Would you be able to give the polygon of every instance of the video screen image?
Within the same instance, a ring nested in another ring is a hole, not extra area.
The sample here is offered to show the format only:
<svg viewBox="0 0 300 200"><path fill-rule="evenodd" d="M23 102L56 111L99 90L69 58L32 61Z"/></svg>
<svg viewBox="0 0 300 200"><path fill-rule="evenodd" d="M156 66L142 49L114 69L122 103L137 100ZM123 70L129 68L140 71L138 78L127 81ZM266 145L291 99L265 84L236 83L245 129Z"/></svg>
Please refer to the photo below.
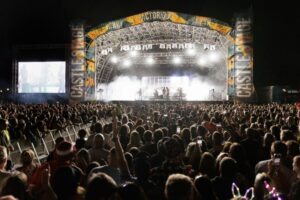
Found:
<svg viewBox="0 0 300 200"><path fill-rule="evenodd" d="M65 93L66 66L66 62L62 61L50 61L45 62L18 62L18 93Z"/></svg>

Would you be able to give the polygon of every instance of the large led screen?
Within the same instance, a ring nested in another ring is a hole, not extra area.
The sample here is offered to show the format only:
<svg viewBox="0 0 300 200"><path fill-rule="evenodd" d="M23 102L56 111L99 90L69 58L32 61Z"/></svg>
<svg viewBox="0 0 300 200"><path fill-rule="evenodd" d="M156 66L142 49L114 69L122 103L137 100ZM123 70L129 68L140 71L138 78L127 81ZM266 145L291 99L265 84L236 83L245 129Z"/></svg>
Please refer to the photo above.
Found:
<svg viewBox="0 0 300 200"><path fill-rule="evenodd" d="M66 63L63 61L50 61L46 62L18 62L18 93L65 93L66 69Z"/></svg>

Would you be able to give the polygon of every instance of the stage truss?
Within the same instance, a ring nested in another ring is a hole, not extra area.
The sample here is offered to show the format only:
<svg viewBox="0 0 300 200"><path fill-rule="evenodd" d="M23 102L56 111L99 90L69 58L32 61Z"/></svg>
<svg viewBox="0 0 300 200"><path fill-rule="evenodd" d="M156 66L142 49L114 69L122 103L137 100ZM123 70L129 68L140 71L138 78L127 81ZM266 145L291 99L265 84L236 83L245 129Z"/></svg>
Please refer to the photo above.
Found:
<svg viewBox="0 0 300 200"><path fill-rule="evenodd" d="M147 58L153 58L157 66L170 64L172 58L178 57L185 61L181 65L182 67L195 66L196 62L200 62L191 56L184 51L192 47L180 48L182 44L187 45L192 44L195 49L199 52L205 54L205 51L217 51L222 57L222 61L214 66L217 70L221 71L222 76L225 77L224 84L227 88L227 94L230 98L236 96L240 98L250 99L253 93L252 69L253 65L253 55L251 29L251 18L247 17L237 17L235 30L225 23L212 18L184 14L166 11L150 11L103 24L89 30L82 37L81 30L82 24L72 26L73 33L72 50L71 54L76 60L85 62L85 69L76 61L71 68L71 98L76 102L84 100L96 100L96 94L101 84L108 84L114 76L115 71L121 63L116 63L112 62L114 56L116 56L124 61L130 51L138 51L138 59L135 59L133 65L138 66L144 65ZM159 52L153 49L141 50L141 46L151 45L157 47L163 44L173 46L169 50L160 48ZM78 80L79 78L85 80L83 85ZM84 48L81 44L81 41L84 41ZM176 44L180 46L173 49ZM139 49L134 47L140 45ZM205 48L200 48L201 44ZM129 49L125 49L126 45Z"/></svg>
<svg viewBox="0 0 300 200"><path fill-rule="evenodd" d="M162 43L167 44L178 43L205 44L214 45L223 56L225 66L229 47L231 44L227 37L217 32L217 31L206 28L180 24L176 24L172 22L162 22L156 21L154 22L148 22L135 26L110 32L96 39L96 49L95 53L96 67L96 83L99 84L109 82L114 68L109 58L116 53L125 55L126 51L119 52L120 46L125 45L147 44L158 45ZM179 52L157 52L139 51L139 59L135 60L135 64L142 64L145 58L151 56L156 60L155 64L167 64L171 62L168 58L176 56L184 57L185 65L194 64L197 60L193 59L183 51ZM103 49L110 49L115 53L105 55L102 53Z"/></svg>

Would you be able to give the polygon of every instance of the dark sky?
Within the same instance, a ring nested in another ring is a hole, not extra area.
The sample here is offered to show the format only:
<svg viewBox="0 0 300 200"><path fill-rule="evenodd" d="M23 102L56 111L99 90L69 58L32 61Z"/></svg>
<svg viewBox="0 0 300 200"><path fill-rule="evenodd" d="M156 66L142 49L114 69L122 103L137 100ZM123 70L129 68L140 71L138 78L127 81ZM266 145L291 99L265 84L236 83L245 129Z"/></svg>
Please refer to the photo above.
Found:
<svg viewBox="0 0 300 200"><path fill-rule="evenodd" d="M298 80L300 76L300 67L298 58L300 58L300 13L298 9L297 3L291 0L268 3L262 0L162 0L106 0L65 0L2 0L0 8L0 86L11 86L13 52L11 48L15 45L30 44L68 44L69 40L69 24L71 20L78 19L84 19L86 23L92 27L102 23L125 17L146 11L153 10L162 10L175 11L188 14L212 17L231 24L234 13L247 9L252 5L254 16L254 79L256 85L287 84L300 85Z"/></svg>

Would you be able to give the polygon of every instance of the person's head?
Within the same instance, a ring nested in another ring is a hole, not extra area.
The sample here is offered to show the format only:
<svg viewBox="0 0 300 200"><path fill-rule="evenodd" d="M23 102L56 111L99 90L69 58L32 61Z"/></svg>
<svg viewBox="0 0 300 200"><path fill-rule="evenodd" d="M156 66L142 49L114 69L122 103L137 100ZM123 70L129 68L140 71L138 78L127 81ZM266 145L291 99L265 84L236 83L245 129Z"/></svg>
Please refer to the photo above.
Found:
<svg viewBox="0 0 300 200"><path fill-rule="evenodd" d="M82 139L84 139L87 135L87 131L84 129L80 129L78 132L78 137Z"/></svg>
<svg viewBox="0 0 300 200"><path fill-rule="evenodd" d="M57 148L61 142L62 143L64 141L65 141L64 137L59 136L59 138L58 136L55 140L55 148Z"/></svg>
<svg viewBox="0 0 300 200"><path fill-rule="evenodd" d="M222 152L229 153L230 148L232 144L232 142L228 141L227 140L224 144L222 151Z"/></svg>
<svg viewBox="0 0 300 200"><path fill-rule="evenodd" d="M79 150L76 155L76 159L78 167L79 167L83 170L85 170L85 166L86 166L90 163L91 159L91 157L87 149L83 148Z"/></svg>
<svg viewBox="0 0 300 200"><path fill-rule="evenodd" d="M103 134L96 134L94 137L93 144L93 148L97 148L99 149L104 147L104 138Z"/></svg>
<svg viewBox="0 0 300 200"><path fill-rule="evenodd" d="M274 136L275 140L280 140L280 131L281 131L279 127L276 125L272 125L274 126L271 126L270 130L272 135Z"/></svg>
<svg viewBox="0 0 300 200"><path fill-rule="evenodd" d="M122 117L121 121L123 125L124 124L127 124L129 120L128 119L128 115L127 114L123 114Z"/></svg>
<svg viewBox="0 0 300 200"><path fill-rule="evenodd" d="M205 136L208 132L208 131L204 126L200 125L201 126L198 126L197 130L197 134L203 138L205 138Z"/></svg>
<svg viewBox="0 0 300 200"><path fill-rule="evenodd" d="M145 200L147 199L145 194L142 188L138 185L134 183L128 183L118 188L118 196L123 200L133 200L131 199L140 200Z"/></svg>
<svg viewBox="0 0 300 200"><path fill-rule="evenodd" d="M230 157L234 159L235 161L239 163L240 161L241 163L245 162L245 153L243 147L238 143L234 143L230 146L229 153Z"/></svg>
<svg viewBox="0 0 300 200"><path fill-rule="evenodd" d="M2 189L1 195L12 195L18 199L19 200L25 200L27 195L26 196L27 182L27 176L23 173L18 173L10 176L5 182Z"/></svg>
<svg viewBox="0 0 300 200"><path fill-rule="evenodd" d="M199 172L204 175L204 174L212 178L215 176L216 168L215 169L216 165L215 159L211 153L207 152L204 152L202 156L200 162L199 168Z"/></svg>
<svg viewBox="0 0 300 200"><path fill-rule="evenodd" d="M148 176L149 176L151 167L149 161L150 157L147 153L143 152L141 152L137 154L135 159L134 160L134 172L137 177L139 181L143 181L147 180Z"/></svg>
<svg viewBox="0 0 300 200"><path fill-rule="evenodd" d="M94 162L89 163L85 170L85 175L88 176L89 176L90 172L94 169L101 166L97 161L92 161Z"/></svg>
<svg viewBox="0 0 300 200"><path fill-rule="evenodd" d="M216 131L215 131L212 136L212 141L214 146L218 146L222 145L223 141L223 136L220 132Z"/></svg>
<svg viewBox="0 0 300 200"><path fill-rule="evenodd" d="M194 124L193 126L190 126L190 130L191 136L192 139L196 138L198 136L197 133L197 128Z"/></svg>
<svg viewBox="0 0 300 200"><path fill-rule="evenodd" d="M167 200L190 200L194 198L195 194L195 189L194 184L191 179L191 178L185 175L181 174L173 174L169 176L166 182L165 189L165 196Z"/></svg>
<svg viewBox="0 0 300 200"><path fill-rule="evenodd" d="M26 126L26 124L25 120L21 119L20 118L18 125L19 129L21 130L25 130Z"/></svg>
<svg viewBox="0 0 300 200"><path fill-rule="evenodd" d="M112 198L117 190L117 185L115 181L109 176L104 173L94 173L96 174L92 174L88 181L88 184L86 190L86 200L107 200L112 199Z"/></svg>
<svg viewBox="0 0 300 200"><path fill-rule="evenodd" d="M191 134L189 129L188 128L184 128L181 132L181 138L186 145L191 141Z"/></svg>
<svg viewBox="0 0 300 200"><path fill-rule="evenodd" d="M143 136L145 131L145 128L143 126L139 125L138 128L137 126L135 130L139 133L139 135L142 137L140 138L144 140Z"/></svg>
<svg viewBox="0 0 300 200"><path fill-rule="evenodd" d="M128 137L128 135L130 131L130 129L128 125L127 124L123 124L120 128L120 131L119 132L121 137Z"/></svg>
<svg viewBox="0 0 300 200"><path fill-rule="evenodd" d="M256 137L256 130L253 128L246 128L245 132L246 130L246 134L247 138L251 138L252 139Z"/></svg>
<svg viewBox="0 0 300 200"><path fill-rule="evenodd" d="M71 143L67 141L64 141L60 143L57 147L55 151L56 159L62 161L68 161L72 159L74 155L74 151L72 143Z"/></svg>
<svg viewBox="0 0 300 200"><path fill-rule="evenodd" d="M274 136L270 133L266 133L264 136L263 145L266 147L270 147L271 145L275 140Z"/></svg>
<svg viewBox="0 0 300 200"><path fill-rule="evenodd" d="M195 186L202 200L203 199L215 200L217 199L214 193L213 187L209 177L205 175L196 176L196 177L194 181Z"/></svg>
<svg viewBox="0 0 300 200"><path fill-rule="evenodd" d="M151 143L153 138L153 134L152 131L148 130L146 131L145 131L143 135L143 139L145 143Z"/></svg>
<svg viewBox="0 0 300 200"><path fill-rule="evenodd" d="M94 124L94 132L97 133L102 133L102 126L100 122L98 122Z"/></svg>
<svg viewBox="0 0 300 200"><path fill-rule="evenodd" d="M6 147L2 146L0 146L0 170L4 170L6 167L7 163L8 155Z"/></svg>
<svg viewBox="0 0 300 200"><path fill-rule="evenodd" d="M156 143L161 139L163 138L163 131L160 129L156 129L153 133L153 138L155 143Z"/></svg>
<svg viewBox="0 0 300 200"><path fill-rule="evenodd" d="M176 139L172 138L167 138L169 139L165 140L163 146L164 144L165 152L165 157L169 160L175 159L176 158L180 155L181 151L181 147L179 142Z"/></svg>
<svg viewBox="0 0 300 200"><path fill-rule="evenodd" d="M108 164L112 166L118 166L118 162L116 153L116 149L114 147L110 149L108 159Z"/></svg>
<svg viewBox="0 0 300 200"><path fill-rule="evenodd" d="M296 156L293 158L293 171L297 174L297 178L300 179L300 155Z"/></svg>
<svg viewBox="0 0 300 200"><path fill-rule="evenodd" d="M221 160L219 169L221 177L223 177L227 179L233 179L236 174L237 170L236 165L236 163L232 158L226 157Z"/></svg>
<svg viewBox="0 0 300 200"><path fill-rule="evenodd" d="M240 136L243 137L245 136L246 130L248 126L246 125L248 124L241 124L239 127Z"/></svg>
<svg viewBox="0 0 300 200"><path fill-rule="evenodd" d="M33 161L35 157L35 155L33 151L34 150L28 149L27 150L23 150L23 152L21 154L20 158L20 162L25 166L30 165Z"/></svg>
<svg viewBox="0 0 300 200"><path fill-rule="evenodd" d="M280 134L280 140L284 142L288 141L289 140L296 140L296 138L293 132L289 130L282 130Z"/></svg>
<svg viewBox="0 0 300 200"><path fill-rule="evenodd" d="M140 152L139 148L135 147L131 147L129 150L129 152L133 157L134 159L139 152Z"/></svg>
<svg viewBox="0 0 300 200"><path fill-rule="evenodd" d="M295 157L293 156L300 155L300 151L299 144L297 141L294 140L290 140L286 142L287 148L287 152L288 156Z"/></svg>
<svg viewBox="0 0 300 200"><path fill-rule="evenodd" d="M139 133L136 131L132 131L130 134L130 140L129 142L131 145L139 147L141 143L141 141Z"/></svg>
<svg viewBox="0 0 300 200"><path fill-rule="evenodd" d="M286 157L287 155L287 148L286 144L280 141L276 141L272 143L271 148L271 157L273 158L275 154L278 154L282 156L280 157Z"/></svg>
<svg viewBox="0 0 300 200"><path fill-rule="evenodd" d="M80 171L76 168L69 166L65 166L57 169L54 173L52 179L52 184L53 190L56 194L58 198L58 200L71 199L76 195L77 191L77 187L79 184L81 176Z"/></svg>

